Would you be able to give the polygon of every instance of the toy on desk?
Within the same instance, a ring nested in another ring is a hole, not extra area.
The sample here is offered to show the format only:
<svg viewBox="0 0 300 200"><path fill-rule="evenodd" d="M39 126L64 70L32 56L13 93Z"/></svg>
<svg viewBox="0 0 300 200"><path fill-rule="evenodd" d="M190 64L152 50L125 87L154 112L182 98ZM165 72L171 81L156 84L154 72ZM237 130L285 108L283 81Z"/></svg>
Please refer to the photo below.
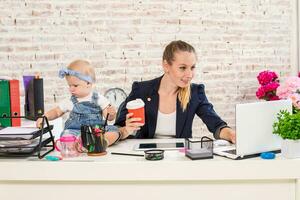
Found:
<svg viewBox="0 0 300 200"><path fill-rule="evenodd" d="M45 159L49 161L57 161L62 160L62 157L50 155L46 155L48 156L45 156Z"/></svg>
<svg viewBox="0 0 300 200"><path fill-rule="evenodd" d="M185 140L185 155L189 158L193 160L202 159L206 159L213 158L213 140L210 138L205 136L203 137L202 137L200 141L198 140L194 140L187 138Z"/></svg>

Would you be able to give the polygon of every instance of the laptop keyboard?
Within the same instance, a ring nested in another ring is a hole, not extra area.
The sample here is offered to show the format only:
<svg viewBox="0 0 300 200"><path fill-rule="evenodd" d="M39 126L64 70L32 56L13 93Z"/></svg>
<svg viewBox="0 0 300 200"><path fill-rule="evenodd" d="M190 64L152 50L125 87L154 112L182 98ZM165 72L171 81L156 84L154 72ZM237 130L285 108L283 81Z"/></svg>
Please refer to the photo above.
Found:
<svg viewBox="0 0 300 200"><path fill-rule="evenodd" d="M236 155L236 149L231 149L233 150L228 150L224 151L224 152Z"/></svg>

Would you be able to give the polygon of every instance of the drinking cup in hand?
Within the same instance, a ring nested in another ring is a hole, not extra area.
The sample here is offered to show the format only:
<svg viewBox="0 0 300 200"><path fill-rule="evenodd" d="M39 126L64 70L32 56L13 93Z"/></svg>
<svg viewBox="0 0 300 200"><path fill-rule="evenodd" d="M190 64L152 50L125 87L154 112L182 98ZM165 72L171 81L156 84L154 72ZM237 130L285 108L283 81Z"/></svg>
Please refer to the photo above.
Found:
<svg viewBox="0 0 300 200"><path fill-rule="evenodd" d="M145 122L145 113L144 108L145 104L142 99L134 99L136 100L129 101L126 106L127 109L129 113L133 113L132 118L139 118L142 120L138 121L134 121L137 122L144 124Z"/></svg>

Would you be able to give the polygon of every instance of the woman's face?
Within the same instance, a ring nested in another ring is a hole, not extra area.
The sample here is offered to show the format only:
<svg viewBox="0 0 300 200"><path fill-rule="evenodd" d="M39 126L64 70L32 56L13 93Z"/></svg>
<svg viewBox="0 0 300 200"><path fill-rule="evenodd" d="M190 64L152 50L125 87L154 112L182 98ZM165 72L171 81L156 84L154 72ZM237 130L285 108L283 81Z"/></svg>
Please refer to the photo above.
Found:
<svg viewBox="0 0 300 200"><path fill-rule="evenodd" d="M167 61L163 62L165 72L170 78L176 86L181 87L186 87L190 85L191 81L193 78L195 73L196 61L197 61L195 53L191 52L183 51L177 51L179 52L175 52L173 61L172 61L171 65L167 63Z"/></svg>

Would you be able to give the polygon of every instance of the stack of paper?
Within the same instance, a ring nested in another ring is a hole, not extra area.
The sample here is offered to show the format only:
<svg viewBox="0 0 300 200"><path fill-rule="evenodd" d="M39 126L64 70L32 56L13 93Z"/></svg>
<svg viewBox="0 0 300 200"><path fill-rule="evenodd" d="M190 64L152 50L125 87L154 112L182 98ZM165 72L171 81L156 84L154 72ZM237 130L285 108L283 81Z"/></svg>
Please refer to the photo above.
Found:
<svg viewBox="0 0 300 200"><path fill-rule="evenodd" d="M32 139L34 135L40 129L33 127L7 127L0 130L0 141L7 140L27 140Z"/></svg>

